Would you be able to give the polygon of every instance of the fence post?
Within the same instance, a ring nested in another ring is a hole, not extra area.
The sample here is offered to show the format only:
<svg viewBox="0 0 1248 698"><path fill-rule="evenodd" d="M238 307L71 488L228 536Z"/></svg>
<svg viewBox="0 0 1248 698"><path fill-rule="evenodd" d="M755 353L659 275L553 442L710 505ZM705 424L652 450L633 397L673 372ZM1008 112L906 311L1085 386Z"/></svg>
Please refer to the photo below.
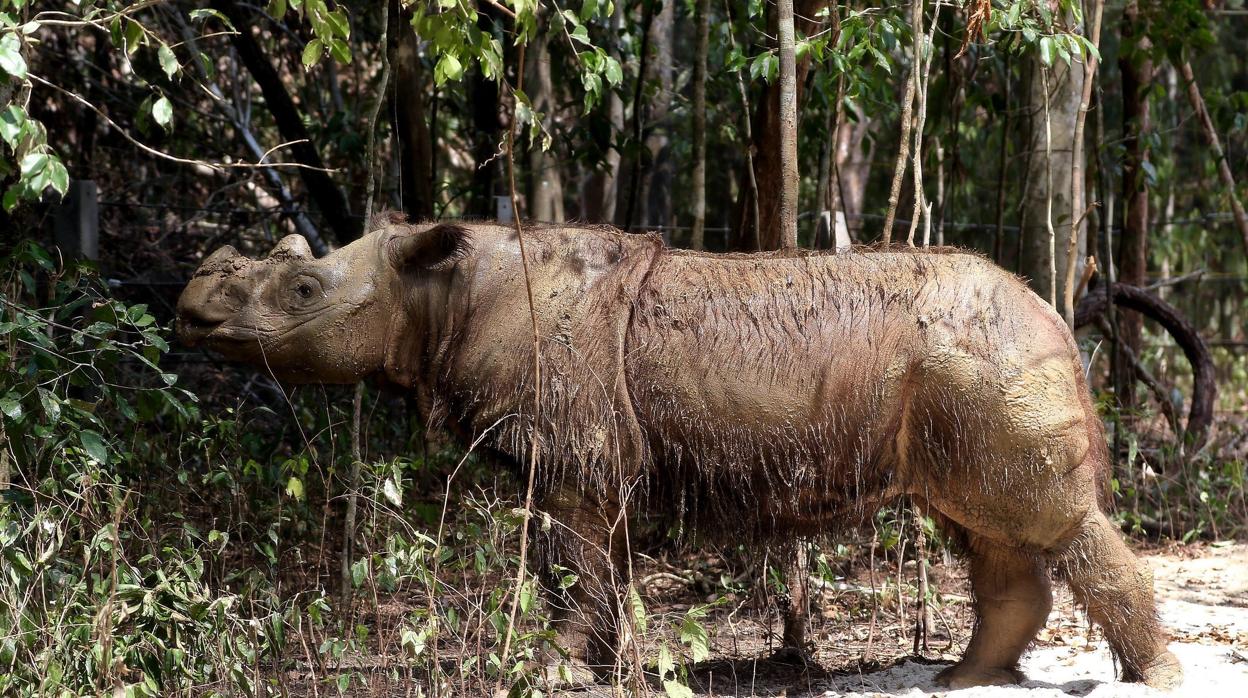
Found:
<svg viewBox="0 0 1248 698"><path fill-rule="evenodd" d="M98 188L93 180L72 180L62 202L56 208L53 221L54 241L67 261L84 259L94 261L98 260L98 243L99 221Z"/></svg>
<svg viewBox="0 0 1248 698"><path fill-rule="evenodd" d="M496 222L500 224L511 224L515 213L513 210L512 202L509 196L495 196L496 210Z"/></svg>

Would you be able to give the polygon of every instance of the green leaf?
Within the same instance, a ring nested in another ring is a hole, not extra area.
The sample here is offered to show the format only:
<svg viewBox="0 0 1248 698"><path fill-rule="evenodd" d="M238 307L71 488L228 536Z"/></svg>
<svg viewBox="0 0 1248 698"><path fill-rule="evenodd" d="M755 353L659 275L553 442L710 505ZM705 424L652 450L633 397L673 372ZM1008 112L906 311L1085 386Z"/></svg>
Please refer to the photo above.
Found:
<svg viewBox="0 0 1248 698"><path fill-rule="evenodd" d="M27 117L22 108L16 105L11 105L0 114L0 137L12 148L16 149L21 138L26 129Z"/></svg>
<svg viewBox="0 0 1248 698"><path fill-rule="evenodd" d="M285 489L286 494L297 500L302 501L304 497L304 488L303 484L299 478L291 476L286 484Z"/></svg>
<svg viewBox="0 0 1248 698"><path fill-rule="evenodd" d="M167 44L162 43L158 49L158 58L162 69L169 78L173 78L180 70L180 66L172 50Z"/></svg>
<svg viewBox="0 0 1248 698"><path fill-rule="evenodd" d="M647 628L647 616L644 604L635 586L629 585L629 603L630 611L635 627L639 632L644 633Z"/></svg>
<svg viewBox="0 0 1248 698"><path fill-rule="evenodd" d="M435 67L435 83L440 85L448 80L458 80L463 73L463 69L462 65L456 56L451 53L445 53L439 59Z"/></svg>
<svg viewBox="0 0 1248 698"><path fill-rule="evenodd" d="M349 45L343 39L333 39L330 44L330 53L333 58L340 63L345 65L351 63L352 57Z"/></svg>
<svg viewBox="0 0 1248 698"><path fill-rule="evenodd" d="M42 388L37 389L43 411L52 423L59 421L61 414L61 406L59 401L49 390Z"/></svg>
<svg viewBox="0 0 1248 698"><path fill-rule="evenodd" d="M234 27L227 17L216 10L204 8L192 10L189 14L190 19L194 21L205 20L209 18L215 18L231 31L235 31Z"/></svg>
<svg viewBox="0 0 1248 698"><path fill-rule="evenodd" d="M144 37L144 29L142 25L135 21L127 19L125 24L124 39L125 52L129 55L134 54L141 44Z"/></svg>
<svg viewBox="0 0 1248 698"><path fill-rule="evenodd" d="M693 662L699 662L709 656L709 638L706 630L694 617L686 616L683 620L679 632L679 640L690 647Z"/></svg>
<svg viewBox="0 0 1248 698"><path fill-rule="evenodd" d="M68 173L63 163L58 159L52 159L48 166L48 176L50 185L62 196L66 193L68 186Z"/></svg>
<svg viewBox="0 0 1248 698"><path fill-rule="evenodd" d="M1039 46L1040 57L1043 65L1050 66L1053 64L1054 52L1054 39L1050 36L1041 36Z"/></svg>
<svg viewBox="0 0 1248 698"><path fill-rule="evenodd" d="M328 13L324 16L333 33L345 40L350 37L350 25L344 12L340 9Z"/></svg>
<svg viewBox="0 0 1248 698"><path fill-rule="evenodd" d="M27 75L27 65L20 52L21 42L15 34L9 33L0 38L0 69L9 75L23 81Z"/></svg>
<svg viewBox="0 0 1248 698"><path fill-rule="evenodd" d="M603 67L603 73L609 84L614 85L620 84L622 80L622 69L619 62L614 57L606 56Z"/></svg>
<svg viewBox="0 0 1248 698"><path fill-rule="evenodd" d="M90 430L83 430L78 433L79 442L86 453L89 456L101 464L107 464L109 459L109 454L107 446L102 438L97 432Z"/></svg>
<svg viewBox="0 0 1248 698"><path fill-rule="evenodd" d="M152 104L152 116L157 123L166 129L168 129L172 121L172 106L167 97L162 96Z"/></svg>
<svg viewBox="0 0 1248 698"><path fill-rule="evenodd" d="M302 63L305 68L309 68L318 63L324 52L320 39L312 39L305 47L302 53Z"/></svg>
<svg viewBox="0 0 1248 698"><path fill-rule="evenodd" d="M0 400L0 412L15 422L20 422L23 413L21 403L16 393L11 392Z"/></svg>
<svg viewBox="0 0 1248 698"><path fill-rule="evenodd" d="M23 178L30 178L42 172L50 158L46 153L36 152L32 152L23 157L20 163L20 168Z"/></svg>

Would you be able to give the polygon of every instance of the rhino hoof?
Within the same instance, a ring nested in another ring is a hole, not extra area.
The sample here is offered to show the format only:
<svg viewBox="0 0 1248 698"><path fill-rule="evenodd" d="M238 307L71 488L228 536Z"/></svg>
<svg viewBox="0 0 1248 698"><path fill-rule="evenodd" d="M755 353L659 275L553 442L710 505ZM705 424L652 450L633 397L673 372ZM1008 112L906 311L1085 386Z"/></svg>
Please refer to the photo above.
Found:
<svg viewBox="0 0 1248 698"><path fill-rule="evenodd" d="M1181 665L1173 653L1166 651L1160 655L1141 670L1129 672L1124 676L1124 681L1138 682L1159 690L1168 691L1174 690L1182 685L1184 678L1184 673Z"/></svg>
<svg viewBox="0 0 1248 698"><path fill-rule="evenodd" d="M996 686L1018 684L1025 680L1025 676L1019 670L1011 668L985 668L969 666L959 663L942 670L935 678L935 682L938 686L952 690L982 686Z"/></svg>

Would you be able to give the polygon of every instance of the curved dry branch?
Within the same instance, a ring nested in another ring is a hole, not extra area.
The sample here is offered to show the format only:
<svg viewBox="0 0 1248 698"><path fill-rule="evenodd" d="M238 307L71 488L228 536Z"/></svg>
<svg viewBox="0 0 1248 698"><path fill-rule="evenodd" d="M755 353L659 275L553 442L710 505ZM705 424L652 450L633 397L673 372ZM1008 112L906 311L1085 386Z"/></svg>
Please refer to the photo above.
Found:
<svg viewBox="0 0 1248 698"><path fill-rule="evenodd" d="M1193 373L1193 393L1186 427L1181 437L1187 446L1194 451L1200 449L1208 439L1217 391L1212 355L1208 345L1195 328L1171 305L1144 289L1127 284L1115 283L1111 286L1114 305L1138 312L1160 324L1175 340L1190 363ZM1075 312L1075 328L1095 322L1106 310L1108 294L1099 290L1087 294L1081 299Z"/></svg>

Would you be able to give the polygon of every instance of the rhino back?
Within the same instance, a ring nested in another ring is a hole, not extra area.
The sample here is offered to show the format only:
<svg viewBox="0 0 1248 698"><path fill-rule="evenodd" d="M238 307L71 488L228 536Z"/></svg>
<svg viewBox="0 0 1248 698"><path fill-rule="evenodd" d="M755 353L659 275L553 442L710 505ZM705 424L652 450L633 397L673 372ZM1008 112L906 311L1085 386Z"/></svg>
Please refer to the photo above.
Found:
<svg viewBox="0 0 1248 698"><path fill-rule="evenodd" d="M651 447L659 480L677 492L695 518L743 517L763 526L873 511L881 500L906 489L910 476L904 467L908 439L924 429L907 421L910 399L934 391L946 396L949 383L983 380L993 365L1038 341L1068 358L1063 331L1052 326L1041 303L1015 278L971 254L869 253L783 257L665 254L655 265L639 295L628 337L626 370L635 413ZM956 355L969 357L965 364L940 366L952 347ZM933 401L931 409L947 411L947 402Z"/></svg>

